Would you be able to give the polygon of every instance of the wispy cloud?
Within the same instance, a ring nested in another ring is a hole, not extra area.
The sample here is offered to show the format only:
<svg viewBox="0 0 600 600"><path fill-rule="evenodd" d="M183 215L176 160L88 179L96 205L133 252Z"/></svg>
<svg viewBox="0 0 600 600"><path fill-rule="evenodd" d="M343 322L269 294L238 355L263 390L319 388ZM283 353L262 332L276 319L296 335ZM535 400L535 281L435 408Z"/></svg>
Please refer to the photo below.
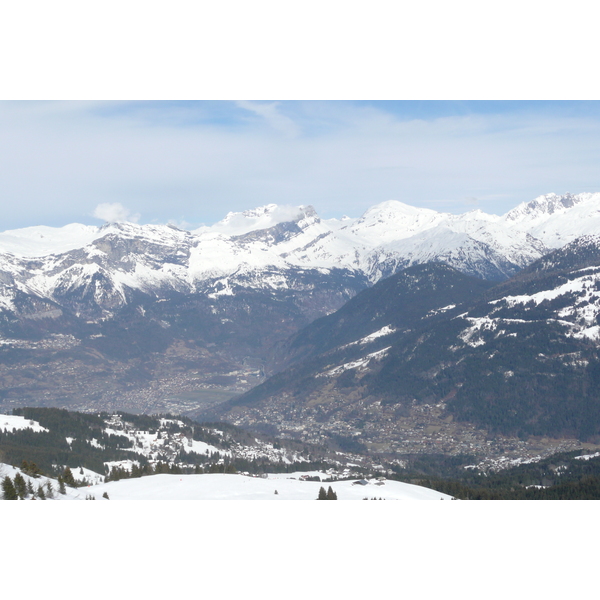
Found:
<svg viewBox="0 0 600 600"><path fill-rule="evenodd" d="M132 214L131 211L119 203L100 203L95 209L93 215L95 218L109 222L135 222L139 221L140 215L138 214Z"/></svg>
<svg viewBox="0 0 600 600"><path fill-rule="evenodd" d="M280 112L279 107L281 103L277 102L272 102L268 103L262 102L238 101L237 104L239 107L258 115L264 119L267 124L275 130L290 137L295 137L299 135L300 129L294 121Z"/></svg>
<svg viewBox="0 0 600 600"><path fill-rule="evenodd" d="M250 102L172 103L0 102L0 179L2 183L2 229L38 224L61 225L74 221L89 222L93 214L104 220L134 220L140 212L148 222L215 223L231 211L240 211L272 203L291 206L312 204L323 217L360 214L373 204L390 199L451 212L464 212L466 199L476 198L482 211L501 213L540 194L600 190L600 110L590 110L599 104L558 104L556 110L515 107L500 103L497 111L449 107L445 114L439 103L429 115L423 105L411 113L403 103L303 102Z"/></svg>

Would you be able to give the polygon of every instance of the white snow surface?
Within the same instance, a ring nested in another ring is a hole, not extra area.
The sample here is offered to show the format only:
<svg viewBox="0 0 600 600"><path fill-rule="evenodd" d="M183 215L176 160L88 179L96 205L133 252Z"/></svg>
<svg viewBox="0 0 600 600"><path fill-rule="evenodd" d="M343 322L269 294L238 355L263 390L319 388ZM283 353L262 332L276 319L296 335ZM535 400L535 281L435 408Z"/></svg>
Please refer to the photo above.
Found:
<svg viewBox="0 0 600 600"><path fill-rule="evenodd" d="M31 481L34 490L37 490L40 486L45 487L49 482L55 492L55 497L51 499L65 499L68 497L68 493L65 496L60 496L58 492L59 486L57 480L45 476L33 477L25 473L20 469L4 463L0 463L0 480L7 476L14 480L14 476L19 472L25 480L27 482ZM75 488L66 488L68 492L72 492ZM2 496L2 492L0 489L0 499Z"/></svg>
<svg viewBox="0 0 600 600"><path fill-rule="evenodd" d="M49 430L41 426L38 422L23 418L25 417L12 415L0 414L0 431L8 432L12 432L16 430L29 429L33 430L35 432L45 432Z"/></svg>
<svg viewBox="0 0 600 600"><path fill-rule="evenodd" d="M457 336L465 343L473 347L484 345L485 341L481 334L485 332L495 332L495 337L504 336L517 336L515 332L507 333L505 327L512 324L527 323L534 320L499 318L494 315L503 309L519 306L527 312L545 302L551 302L565 297L567 303L558 303L559 308L553 310L550 318L544 320L552 321L563 327L566 336L598 342L600 338L600 325L597 324L600 317L600 270L596 267L582 269L576 273L577 276L555 287L530 294L508 296L487 302L490 308L488 315L480 317L471 317L464 313L455 318L464 318L471 324Z"/></svg>
<svg viewBox="0 0 600 600"><path fill-rule="evenodd" d="M93 484L99 484L104 482L104 476L84 467L79 467L77 468L71 469L72 474L75 481L80 482L86 481ZM66 466L64 464L63 468ZM58 489L58 484L56 486Z"/></svg>
<svg viewBox="0 0 600 600"><path fill-rule="evenodd" d="M55 491L55 500L84 500L91 495L97 500L105 500L102 494L107 493L109 500L274 500L316 500L320 487L332 487L339 500L360 500L373 498L391 500L448 500L452 497L424 487L389 480L381 481L376 479L368 480L368 485L353 485L353 481L337 481L329 482L301 481L299 477L308 473L268 474L266 478L235 474L176 475L163 474L91 485L79 488L68 488L65 495L58 494L58 483L50 478ZM0 475L13 477L20 469L0 463ZM40 483L45 484L48 478L42 477L35 479L21 473L25 479L31 479L35 489ZM79 469L70 469L76 477ZM86 479L94 479L91 471ZM322 477L327 478L324 473L314 472Z"/></svg>

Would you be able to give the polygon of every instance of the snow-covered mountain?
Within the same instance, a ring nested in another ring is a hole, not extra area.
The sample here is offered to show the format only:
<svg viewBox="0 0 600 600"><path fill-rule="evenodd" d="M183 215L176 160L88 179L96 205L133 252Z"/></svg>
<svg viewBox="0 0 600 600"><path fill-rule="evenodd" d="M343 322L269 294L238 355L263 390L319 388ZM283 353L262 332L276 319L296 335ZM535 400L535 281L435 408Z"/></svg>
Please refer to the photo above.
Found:
<svg viewBox="0 0 600 600"><path fill-rule="evenodd" d="M134 290L156 297L172 292L188 293L201 291L212 296L233 295L236 288L294 289L297 272L341 270L366 277L371 284L407 266L432 261L444 262L468 274L498 280L506 278L552 249L563 245L581 235L598 231L600 224L600 193L558 196L550 194L521 205L501 217L477 211L455 215L414 207L395 201L384 202L369 209L360 219L322 220L311 206L287 207L273 204L240 213L230 213L219 223L190 232L167 226L114 223L96 227L73 224L61 228L33 227L0 233L0 305L6 310L14 309L17 292L62 305L69 297L77 299L73 307L95 306L108 312L124 304Z"/></svg>
<svg viewBox="0 0 600 600"><path fill-rule="evenodd" d="M568 194L560 196L556 194L549 194L541 196L528 203L522 203L504 215L501 219L510 228L528 233L552 249L558 248L583 235L593 234L599 232L600 214L600 193L582 193L576 195Z"/></svg>
<svg viewBox="0 0 600 600"><path fill-rule="evenodd" d="M600 194L557 195L549 194L517 207L502 217L477 211L455 216L388 200L371 208L359 218L321 219L312 206L295 207L271 205L228 215L215 225L188 232L169 225L140 225L132 223L111 223L96 227L73 224L61 228L33 227L0 233L0 349L6 357L0 373L0 401L8 396L21 404L56 382L46 401L53 402L60 397L77 398L78 409L89 407L90 398L126 397L143 382L145 398L162 399L165 393L194 391L200 385L221 385L222 377L236 382L231 395L247 389L268 371L270 349L318 317L332 313L360 291L408 266L441 261L468 275L498 281L505 280L556 247L560 247L587 232L600 229ZM74 386L74 373L87 384ZM175 371L178 383L172 386ZM128 410L141 410L132 404Z"/></svg>

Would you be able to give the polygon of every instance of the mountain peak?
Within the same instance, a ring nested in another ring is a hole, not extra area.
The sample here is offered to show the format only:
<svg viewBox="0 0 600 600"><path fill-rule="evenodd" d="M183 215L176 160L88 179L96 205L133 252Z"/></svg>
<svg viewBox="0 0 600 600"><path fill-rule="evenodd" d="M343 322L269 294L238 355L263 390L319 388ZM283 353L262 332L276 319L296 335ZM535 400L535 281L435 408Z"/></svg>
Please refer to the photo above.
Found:
<svg viewBox="0 0 600 600"><path fill-rule="evenodd" d="M395 200L390 200L378 204L370 208L351 226L353 231L368 238L373 238L379 242L385 241L389 238L400 239L408 237L437 225L446 215L430 209L411 206Z"/></svg>
<svg viewBox="0 0 600 600"><path fill-rule="evenodd" d="M600 220L600 193L588 193L572 194L568 193L563 195L553 194L542 195L527 203L522 203L501 217L502 222L512 228L528 233L542 242L549 248L558 248L583 235L597 233Z"/></svg>
<svg viewBox="0 0 600 600"><path fill-rule="evenodd" d="M241 212L229 212L224 219L213 225L210 229L216 232L236 236L251 232L270 228L281 223L290 222L298 222L310 217L316 217L317 213L312 205L304 206L305 205L296 206L269 204Z"/></svg>
<svg viewBox="0 0 600 600"><path fill-rule="evenodd" d="M390 214L414 215L419 214L439 214L437 211L430 209L412 206L396 200L387 200L371 207L363 214L363 218L375 213Z"/></svg>
<svg viewBox="0 0 600 600"><path fill-rule="evenodd" d="M589 193L573 194L567 193L563 195L559 195L554 193L549 193L538 197L531 201L522 203L507 213L504 218L508 221L517 221L533 219L537 217L543 217L566 211L578 204L591 200L600 201L600 193Z"/></svg>

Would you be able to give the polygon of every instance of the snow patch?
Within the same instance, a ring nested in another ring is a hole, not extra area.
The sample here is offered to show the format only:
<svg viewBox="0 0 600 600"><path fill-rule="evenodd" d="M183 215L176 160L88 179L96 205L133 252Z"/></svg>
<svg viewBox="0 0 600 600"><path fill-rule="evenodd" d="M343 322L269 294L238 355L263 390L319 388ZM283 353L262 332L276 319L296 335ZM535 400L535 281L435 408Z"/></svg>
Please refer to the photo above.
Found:
<svg viewBox="0 0 600 600"><path fill-rule="evenodd" d="M396 329L391 326L392 325L387 325L379 330L368 335L358 340L342 346L339 348L342 349L356 345L364 345L370 343L375 340L379 338L396 332Z"/></svg>
<svg viewBox="0 0 600 600"><path fill-rule="evenodd" d="M597 452L593 454L583 455L575 457L573 457L577 460L586 460L586 461L591 459L600 457L600 452Z"/></svg>
<svg viewBox="0 0 600 600"><path fill-rule="evenodd" d="M391 348L391 346L367 355L364 358L341 365L324 373L317 374L316 377L331 377L339 375L344 372L351 369L365 369L372 360L380 360L386 355Z"/></svg>
<svg viewBox="0 0 600 600"><path fill-rule="evenodd" d="M0 414L0 430L7 432L13 432L17 430L30 429L34 432L45 432L50 431L43 427L36 421L26 419L21 416Z"/></svg>

